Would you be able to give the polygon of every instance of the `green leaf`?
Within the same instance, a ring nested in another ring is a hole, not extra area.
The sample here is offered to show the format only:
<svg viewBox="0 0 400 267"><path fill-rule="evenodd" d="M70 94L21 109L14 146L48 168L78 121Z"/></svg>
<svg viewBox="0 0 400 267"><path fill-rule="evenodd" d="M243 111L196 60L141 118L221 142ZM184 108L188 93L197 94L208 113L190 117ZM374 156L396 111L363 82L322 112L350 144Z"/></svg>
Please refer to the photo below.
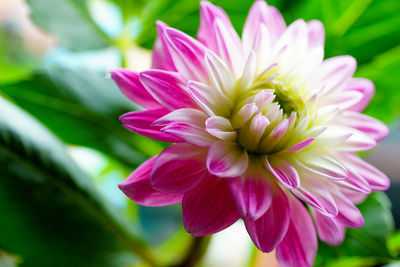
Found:
<svg viewBox="0 0 400 267"><path fill-rule="evenodd" d="M80 51L92 49L99 49L107 47L110 42L109 38L104 34L91 18L87 8L86 1L82 0L59 0L55 1L41 0L27 0L28 3L31 10L31 19L36 24L53 35L59 38L60 44L69 49L75 51Z"/></svg>
<svg viewBox="0 0 400 267"><path fill-rule="evenodd" d="M67 155L64 144L35 119L11 103L0 97L0 177L0 214L4 215L0 221L0 246L11 253L19 255L23 261L23 266L121 266L135 260L130 252L133 252L150 262L152 262L144 243L125 223L120 217L115 207L110 206L95 189L89 177L77 167L71 158Z"/></svg>
<svg viewBox="0 0 400 267"><path fill-rule="evenodd" d="M391 211L391 202L383 192L377 192L368 196L366 200L358 206L364 217L365 223L363 227L356 229L346 228L346 237L343 243L335 247L330 246L320 242L316 262L316 266L332 266L339 259L345 261L354 262L354 266L373 266L378 263L387 263L393 258L386 244L388 238L394 229L394 223Z"/></svg>
<svg viewBox="0 0 400 267"><path fill-rule="evenodd" d="M15 84L0 87L1 91L38 119L67 143L96 149L116 159L131 169L136 167L149 157L159 152L163 147L160 143L130 132L123 128L118 118L124 113L138 108L122 95L112 80L105 78L105 74L101 74L85 69L72 70L64 68L55 67L48 70L44 70L37 74L30 80Z"/></svg>

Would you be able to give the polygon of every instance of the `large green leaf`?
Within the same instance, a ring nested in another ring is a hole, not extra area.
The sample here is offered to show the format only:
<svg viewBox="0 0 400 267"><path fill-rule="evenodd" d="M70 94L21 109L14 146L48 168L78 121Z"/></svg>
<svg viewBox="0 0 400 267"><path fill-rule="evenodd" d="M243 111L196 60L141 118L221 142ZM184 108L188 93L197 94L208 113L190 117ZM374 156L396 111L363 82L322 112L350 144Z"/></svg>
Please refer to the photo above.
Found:
<svg viewBox="0 0 400 267"><path fill-rule="evenodd" d="M118 117L124 113L138 108L124 97L111 79L106 79L104 74L100 74L84 69L73 70L55 67L48 70L43 70L31 79L20 83L0 87L0 91L2 91L14 101L37 118L67 143L94 148L120 161L130 168L136 167L148 157L157 153L163 148L160 144L138 135L133 134L121 126Z"/></svg>
<svg viewBox="0 0 400 267"><path fill-rule="evenodd" d="M23 262L22 266L121 266L135 259L130 252L134 252L144 258L150 259L145 245L125 223L119 216L117 210L106 202L98 193L85 173L81 171L68 155L62 142L31 116L3 98L0 98L0 212L0 247L9 252L20 256Z"/></svg>
<svg viewBox="0 0 400 267"><path fill-rule="evenodd" d="M371 194L363 203L358 206L364 217L365 223L363 227L356 229L346 228L346 237L343 243L335 247L329 246L324 243L320 242L319 245L318 255L316 261L316 266L331 266L336 263L338 259L344 262L351 262L355 266L373 266L379 263L387 263L393 258L386 244L389 236L394 230L394 225L393 216L391 212L391 203L385 194L381 192Z"/></svg>
<svg viewBox="0 0 400 267"><path fill-rule="evenodd" d="M79 51L91 49L98 49L107 47L110 42L108 38L93 21L89 14L85 0L59 0L55 1L41 0L27 0L28 3L31 10L31 18L33 22L53 35L59 38L60 44L73 51Z"/></svg>

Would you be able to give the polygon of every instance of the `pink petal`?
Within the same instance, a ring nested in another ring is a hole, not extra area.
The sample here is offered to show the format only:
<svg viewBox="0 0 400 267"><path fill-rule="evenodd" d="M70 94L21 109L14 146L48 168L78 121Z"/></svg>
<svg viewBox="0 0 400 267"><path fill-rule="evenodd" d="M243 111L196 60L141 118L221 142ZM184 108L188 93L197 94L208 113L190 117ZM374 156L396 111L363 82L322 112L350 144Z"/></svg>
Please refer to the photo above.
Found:
<svg viewBox="0 0 400 267"><path fill-rule="evenodd" d="M186 81L179 73L166 71L162 70L150 70L140 73L140 80L149 93L162 105L169 110L173 110L183 108L197 108L197 105L192 99L186 90Z"/></svg>
<svg viewBox="0 0 400 267"><path fill-rule="evenodd" d="M363 94L363 98L357 103L348 109L350 110L359 112L363 111L370 101L375 91L375 87L373 83L370 80L361 78L351 78L345 85L344 89L346 90L359 92Z"/></svg>
<svg viewBox="0 0 400 267"><path fill-rule="evenodd" d="M132 200L141 205L148 206L163 206L178 203L182 201L183 195L179 194L174 194L161 192L156 190L151 186L150 181L150 174L157 156L151 158L144 163L140 166L132 173L129 176L125 181L117 186Z"/></svg>
<svg viewBox="0 0 400 267"><path fill-rule="evenodd" d="M373 118L363 114L357 112L349 111L344 111L338 116L337 121L343 125L354 128L366 134L378 142L384 139L388 135L389 131L387 126L381 122Z"/></svg>
<svg viewBox="0 0 400 267"><path fill-rule="evenodd" d="M209 80L204 60L205 47L200 43L196 40L182 32L171 28L165 29L165 37L167 41L168 49L172 57L175 66L179 73L180 73L188 80L192 80L201 81L207 83Z"/></svg>
<svg viewBox="0 0 400 267"><path fill-rule="evenodd" d="M235 143L223 141L217 141L210 146L207 156L206 162L209 172L215 175L222 177L237 177L242 175L247 169L249 160L248 159L248 153Z"/></svg>
<svg viewBox="0 0 400 267"><path fill-rule="evenodd" d="M290 197L290 202L291 220L286 235L277 247L276 256L280 266L285 266L308 267L312 266L314 261L318 246L316 232L312 221L306 209L302 204L302 203L293 197Z"/></svg>
<svg viewBox="0 0 400 267"><path fill-rule="evenodd" d="M125 128L131 131L147 137L153 139L165 142L174 142L172 143L182 142L182 140L173 136L168 134L161 131L161 127L155 126L154 127L153 122L157 120L161 117L168 113L169 111L163 108L161 109L149 110L139 111L135 111L127 113L121 116L120 119L123 124Z"/></svg>
<svg viewBox="0 0 400 267"><path fill-rule="evenodd" d="M388 189L390 185L390 181L388 177L380 171L371 165L361 159L357 156L351 153L345 153L345 158L348 163L350 168L359 175L363 177L369 184L372 190L377 191L383 191Z"/></svg>
<svg viewBox="0 0 400 267"><path fill-rule="evenodd" d="M212 135L222 140L231 141L235 141L237 137L237 133L233 129L231 124L229 120L224 117L217 116L213 116L213 117L208 118L205 123L206 123L206 131Z"/></svg>
<svg viewBox="0 0 400 267"><path fill-rule="evenodd" d="M149 93L142 85L139 79L139 74L135 72L130 71L126 69L116 69L110 72L112 78L118 86L123 94L130 99L141 106L150 109L154 109L162 107Z"/></svg>
<svg viewBox="0 0 400 267"><path fill-rule="evenodd" d="M272 199L272 203L270 207L265 213L262 217L255 221L250 219L244 218L245 225L248 232L255 245L263 252L269 252L276 248L286 234L289 225L290 219L290 210L288 200L284 192L277 186L276 186L273 193Z"/></svg>
<svg viewBox="0 0 400 267"><path fill-rule="evenodd" d="M200 236L209 235L220 231L228 227L240 218L230 194L227 180L216 177L212 175L207 175L195 188L184 195L182 203L183 223L186 231L196 236Z"/></svg>
<svg viewBox="0 0 400 267"><path fill-rule="evenodd" d="M348 227L354 228L358 228L364 225L364 219L361 213L355 205L344 195L337 190L333 190L335 191L332 191L332 195L334 198L335 202L337 205L339 212L336 218L339 221L344 225Z"/></svg>
<svg viewBox="0 0 400 267"><path fill-rule="evenodd" d="M345 233L345 229L344 225L339 222L336 218L329 217L322 214L317 211L314 211L313 214L318 234L321 240L328 244L335 246L341 243L344 239Z"/></svg>
<svg viewBox="0 0 400 267"><path fill-rule="evenodd" d="M270 206L272 201L273 189L272 184L261 165L260 168L253 170L249 170L240 177L234 178L229 180L229 184L231 192L232 197L237 207L242 218L247 218L251 220L257 220L267 211Z"/></svg>
<svg viewBox="0 0 400 267"><path fill-rule="evenodd" d="M165 29L169 27L164 23L160 21L156 21L157 29L157 38L155 44L153 48L152 61L152 69L160 69L172 71L176 71L176 69L172 60L170 53L169 53L166 41L164 34Z"/></svg>
<svg viewBox="0 0 400 267"><path fill-rule="evenodd" d="M285 187L289 189L294 189L300 186L300 179L298 174L294 166L289 162L285 160L275 156L270 156L268 159L266 156L266 165L271 174Z"/></svg>
<svg viewBox="0 0 400 267"><path fill-rule="evenodd" d="M324 46L325 37L325 33L323 24L320 21L316 20L312 20L307 23L308 29L308 44L310 49L314 48L318 46Z"/></svg>
<svg viewBox="0 0 400 267"><path fill-rule="evenodd" d="M207 169L205 165L206 150L187 144L183 143L181 144L176 144L169 147L159 154L151 172L151 183L154 188L160 191L170 193L184 193L195 187L201 180L207 172Z"/></svg>
<svg viewBox="0 0 400 267"><path fill-rule="evenodd" d="M218 18L225 24L229 27L233 28L229 19L227 15L223 9L207 1L200 1L200 24L199 29L197 35L197 39L202 43L208 48L217 53L218 53L218 45L216 39L216 34L214 30L214 21Z"/></svg>
<svg viewBox="0 0 400 267"><path fill-rule="evenodd" d="M291 190L293 194L308 204L316 209L320 212L327 216L333 217L338 214L338 209L335 202L327 188L317 179L305 173L300 173L301 181L301 186L293 190Z"/></svg>
<svg viewBox="0 0 400 267"><path fill-rule="evenodd" d="M274 43L282 34L286 28L286 24L283 18L278 10L274 7L267 5L265 1L255 1L250 10L247 17L243 30L243 41L255 44L256 37L259 30L260 25L264 24L270 33L271 38Z"/></svg>

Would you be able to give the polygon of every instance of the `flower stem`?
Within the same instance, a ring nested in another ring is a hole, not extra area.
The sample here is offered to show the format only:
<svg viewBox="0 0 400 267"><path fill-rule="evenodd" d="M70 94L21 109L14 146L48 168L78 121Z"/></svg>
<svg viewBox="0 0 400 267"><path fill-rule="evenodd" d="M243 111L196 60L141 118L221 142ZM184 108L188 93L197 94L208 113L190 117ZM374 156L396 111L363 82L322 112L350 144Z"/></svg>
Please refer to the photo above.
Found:
<svg viewBox="0 0 400 267"><path fill-rule="evenodd" d="M202 237L193 237L192 241L187 251L186 255L182 260L182 261L175 265L170 266L172 267L192 267L196 265L202 258L205 254L207 250L209 243L211 239L211 236L206 236Z"/></svg>

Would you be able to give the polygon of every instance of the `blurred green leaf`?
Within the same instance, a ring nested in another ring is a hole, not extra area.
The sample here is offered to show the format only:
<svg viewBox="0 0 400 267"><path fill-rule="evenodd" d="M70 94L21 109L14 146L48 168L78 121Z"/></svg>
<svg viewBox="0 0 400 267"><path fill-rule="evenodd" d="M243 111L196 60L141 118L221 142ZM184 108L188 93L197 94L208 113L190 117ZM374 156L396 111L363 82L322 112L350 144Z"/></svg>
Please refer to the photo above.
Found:
<svg viewBox="0 0 400 267"><path fill-rule="evenodd" d="M388 245L389 250L393 253L392 254L398 257L400 256L400 231L398 231L389 238L387 243Z"/></svg>
<svg viewBox="0 0 400 267"><path fill-rule="evenodd" d="M21 36L14 31L12 26L7 24L3 25L0 25L0 84L11 83L28 77L31 73L38 63L32 55L30 55L26 52L22 42Z"/></svg>
<svg viewBox="0 0 400 267"><path fill-rule="evenodd" d="M138 108L121 94L112 80L106 79L104 74L100 74L86 69L73 70L64 68L55 67L48 70L44 70L33 76L30 80L0 87L0 90L18 104L37 118L57 135L67 143L94 148L116 159L132 169L140 164L149 157L159 152L163 148L160 143L130 132L121 126L118 117L124 113Z"/></svg>
<svg viewBox="0 0 400 267"><path fill-rule="evenodd" d="M135 252L145 258L151 259L147 253L146 246L132 231L119 216L115 208L110 206L96 191L89 177L79 169L70 157L66 154L65 147L61 142L35 119L3 98L0 99L0 173L0 214L4 215L0 221L0 246L10 252L20 255L23 261L22 266L120 266L135 260L128 251Z"/></svg>
<svg viewBox="0 0 400 267"><path fill-rule="evenodd" d="M92 19L88 11L86 1L84 0L59 0L55 1L41 0L27 0L28 3L31 10L31 19L36 24L53 35L59 38L60 44L73 51L80 51L92 49L99 49L107 47L110 42L109 38L105 35Z"/></svg>
<svg viewBox="0 0 400 267"><path fill-rule="evenodd" d="M394 229L394 223L391 211L391 204L386 195L382 192L377 192L368 196L366 200L358 206L364 217L365 223L363 227L356 229L346 228L346 237L343 243L338 246L333 247L321 242L319 244L319 248L315 266L333 266L338 260L348 261L355 265L348 266L373 266L378 263L386 263L393 259L393 258L386 244L388 238Z"/></svg>

